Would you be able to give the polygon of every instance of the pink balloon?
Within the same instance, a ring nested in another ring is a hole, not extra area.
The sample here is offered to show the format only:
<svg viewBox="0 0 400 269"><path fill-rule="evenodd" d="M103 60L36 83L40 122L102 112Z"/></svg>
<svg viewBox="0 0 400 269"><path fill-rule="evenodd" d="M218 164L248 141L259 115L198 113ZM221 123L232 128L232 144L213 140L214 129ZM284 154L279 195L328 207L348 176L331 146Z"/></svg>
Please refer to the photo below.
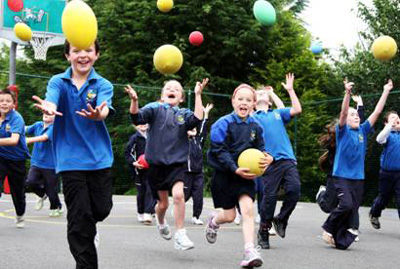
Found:
<svg viewBox="0 0 400 269"><path fill-rule="evenodd" d="M190 34L189 39L190 44L191 44L195 46L199 46L203 43L204 37L203 39L203 35L202 33L198 31L195 31Z"/></svg>
<svg viewBox="0 0 400 269"><path fill-rule="evenodd" d="M15 12L18 12L22 10L24 5L23 0L8 0L8 5L9 9Z"/></svg>

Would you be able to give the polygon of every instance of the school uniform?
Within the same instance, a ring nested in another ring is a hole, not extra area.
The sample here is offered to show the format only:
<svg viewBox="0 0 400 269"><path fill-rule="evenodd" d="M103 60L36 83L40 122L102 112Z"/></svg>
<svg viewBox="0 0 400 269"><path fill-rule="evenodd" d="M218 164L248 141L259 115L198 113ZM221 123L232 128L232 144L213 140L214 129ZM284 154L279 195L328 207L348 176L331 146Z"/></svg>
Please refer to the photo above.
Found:
<svg viewBox="0 0 400 269"><path fill-rule="evenodd" d="M201 121L195 117L192 111L177 106L173 107L167 104L157 102L153 102L140 109L137 114L131 114L132 123L136 125L149 124L147 141L145 152L146 159L149 164L148 178L153 192L154 197L158 199L157 191L170 191L176 182L184 182L184 178L186 170L186 164L188 155L189 143L187 136L187 131L196 127Z"/></svg>
<svg viewBox="0 0 400 269"><path fill-rule="evenodd" d="M96 223L105 219L109 214L112 207L112 187L111 168L113 161L113 155L110 137L104 121L96 121L79 116L76 112L87 108L88 103L95 107L106 101L112 115L114 111L112 105L113 87L111 83L96 73L94 69L91 70L87 80L81 88L77 89L72 80L72 69L68 68L65 72L52 77L47 85L46 101L53 103L63 115L55 118L53 130L53 149L57 173L60 173L63 180L63 191L68 212L67 216L68 224L68 240L71 252L76 260L76 268L97 268L97 254L94 242L96 231Z"/></svg>
<svg viewBox="0 0 400 269"><path fill-rule="evenodd" d="M141 214L145 213L152 214L156 213L154 208L156 202L152 195L152 193L147 176L147 169L138 169L132 165L134 161L135 163L141 155L145 153L146 141L146 137L142 135L138 130L136 133L131 136L125 148L125 158L127 162L131 172L131 178L135 184L137 188L137 213Z"/></svg>
<svg viewBox="0 0 400 269"><path fill-rule="evenodd" d="M351 220L358 211L362 198L364 187L364 181L365 175L364 168L367 145L367 136L372 130L371 125L368 120L365 123L361 124L359 128L353 129L346 125L340 128L339 124L336 127L336 151L333 171L334 183L339 203L337 207L332 210L328 218L322 226L324 230L332 235L335 241L336 247L340 249L345 249L349 247L354 240L356 236L348 231L351 226Z"/></svg>
<svg viewBox="0 0 400 269"><path fill-rule="evenodd" d="M388 204L394 195L396 201L398 213L400 219L400 132L396 131L391 131L384 145L384 149L381 155L380 160L381 169L379 175L379 194L375 199L371 207L370 213L371 217L375 217L377 218L381 216L381 212L385 209Z"/></svg>
<svg viewBox="0 0 400 269"><path fill-rule="evenodd" d="M50 210L59 209L62 207L58 194L60 181L55 171L55 167L52 146L51 144L53 139L53 124L48 125L45 129L44 122L40 121L32 125L26 127L26 135L40 136L46 134L48 138L48 140L44 142L38 142L34 143L31 161L31 165L26 182L29 187L34 191L34 193L40 197L44 197L45 193L49 197L50 205Z"/></svg>
<svg viewBox="0 0 400 269"><path fill-rule="evenodd" d="M291 120L290 107L286 108L271 110L267 112L261 110L252 114L262 127L263 131L263 135L265 142L265 151L269 152L273 157L274 161L268 168L262 177L263 191L263 195L261 209L261 224L271 228L277 201L277 194L280 186L282 185L285 191L285 197L280 211L276 218L285 225L287 225L288 220L300 197L300 177L297 168L297 163L285 125Z"/></svg>
<svg viewBox="0 0 400 269"><path fill-rule="evenodd" d="M244 179L234 173L238 169L237 162L239 156L245 149L254 148L265 151L263 135L263 131L261 127L251 115L245 119L239 118L237 114L233 112L221 118L211 126L211 146L208 155L208 161L210 166L214 168L213 175L211 181L211 190L215 209L216 208L230 209L235 208L241 195L246 194L254 200L255 196L255 185L253 180Z"/></svg>
<svg viewBox="0 0 400 269"><path fill-rule="evenodd" d="M17 146L0 146L0 179L3 180L7 175L13 202L17 216L24 216L26 204L25 197L25 190L24 185L26 173L25 162L26 159L30 158L29 154L29 150L26 145L25 134L25 123L20 113L13 109L7 114L0 126L0 138L9 138L14 133L20 134L20 136Z"/></svg>
<svg viewBox="0 0 400 269"><path fill-rule="evenodd" d="M193 217L199 218L202 212L203 206L203 187L204 183L203 168L203 149L207 135L206 122L208 120L204 119L199 126L196 127L197 132L195 136L189 136L189 151L187 165L187 170L185 174L185 182L184 187L185 201L188 201L192 196L193 204Z"/></svg>

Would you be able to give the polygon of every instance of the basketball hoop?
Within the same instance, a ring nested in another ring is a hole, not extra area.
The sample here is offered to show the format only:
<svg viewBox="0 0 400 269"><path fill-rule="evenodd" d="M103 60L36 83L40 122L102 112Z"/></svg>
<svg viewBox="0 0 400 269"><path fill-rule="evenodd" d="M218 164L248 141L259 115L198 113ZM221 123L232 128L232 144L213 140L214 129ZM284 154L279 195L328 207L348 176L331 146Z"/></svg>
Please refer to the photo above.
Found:
<svg viewBox="0 0 400 269"><path fill-rule="evenodd" d="M34 52L34 58L37 60L46 60L46 56L48 48L52 45L55 37L51 35L45 34L38 34L34 36L33 36L31 41L30 42L33 48Z"/></svg>

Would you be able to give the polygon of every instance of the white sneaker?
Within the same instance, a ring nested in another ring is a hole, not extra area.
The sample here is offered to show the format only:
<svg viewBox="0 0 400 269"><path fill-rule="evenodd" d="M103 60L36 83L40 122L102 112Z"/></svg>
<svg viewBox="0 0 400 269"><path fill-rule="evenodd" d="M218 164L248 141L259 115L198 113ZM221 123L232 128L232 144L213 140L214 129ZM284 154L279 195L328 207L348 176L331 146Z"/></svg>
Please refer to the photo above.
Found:
<svg viewBox="0 0 400 269"><path fill-rule="evenodd" d="M259 252L260 248L259 246L256 248L251 248L244 251L244 257L240 264L242 267L243 268L250 268L259 267L263 264L263 260Z"/></svg>
<svg viewBox="0 0 400 269"><path fill-rule="evenodd" d="M43 197L39 197L38 195L35 205L35 210L38 211L42 209L44 205L44 201L45 201L47 197L46 193Z"/></svg>
<svg viewBox="0 0 400 269"><path fill-rule="evenodd" d="M98 248L100 243L100 238L99 233L97 230L94 240L94 242L96 249Z"/></svg>
<svg viewBox="0 0 400 269"><path fill-rule="evenodd" d="M268 231L269 235L274 236L276 235L276 231L274 227L275 226L271 226L271 227Z"/></svg>
<svg viewBox="0 0 400 269"><path fill-rule="evenodd" d="M359 242L360 238L359 237L359 231L356 229L351 228L347 230L354 235L356 235L356 237L354 241L357 242Z"/></svg>
<svg viewBox="0 0 400 269"><path fill-rule="evenodd" d="M162 225L160 225L157 216L156 219L157 228L161 236L166 240L170 240L172 237L172 233L170 228L165 218L164 220L164 224Z"/></svg>
<svg viewBox="0 0 400 269"><path fill-rule="evenodd" d="M240 225L242 217L241 216L238 212L237 210L236 214L236 218L235 216L234 222L236 225Z"/></svg>
<svg viewBox="0 0 400 269"><path fill-rule="evenodd" d="M323 192L327 191L326 190L326 186L322 185L319 187L319 189L316 195L316 200L317 202L318 198L322 193Z"/></svg>
<svg viewBox="0 0 400 269"><path fill-rule="evenodd" d="M144 221L144 214L137 214L138 221L141 223L145 222Z"/></svg>
<svg viewBox="0 0 400 269"><path fill-rule="evenodd" d="M200 218L194 217L192 219L192 224L197 225L203 225L204 224L202 220Z"/></svg>
<svg viewBox="0 0 400 269"><path fill-rule="evenodd" d="M49 216L52 217L61 217L63 214L63 209L61 208L57 209L50 210Z"/></svg>
<svg viewBox="0 0 400 269"><path fill-rule="evenodd" d="M16 227L19 228L23 228L25 225L25 220L24 216L16 216L16 221L15 219Z"/></svg>
<svg viewBox="0 0 400 269"><path fill-rule="evenodd" d="M193 249L194 247L194 243L190 240L186 234L186 229L180 229L175 233L174 240L174 245L175 249L180 250L186 250Z"/></svg>
<svg viewBox="0 0 400 269"><path fill-rule="evenodd" d="M143 215L143 223L146 225L151 225L152 223L152 218L151 214L145 213Z"/></svg>

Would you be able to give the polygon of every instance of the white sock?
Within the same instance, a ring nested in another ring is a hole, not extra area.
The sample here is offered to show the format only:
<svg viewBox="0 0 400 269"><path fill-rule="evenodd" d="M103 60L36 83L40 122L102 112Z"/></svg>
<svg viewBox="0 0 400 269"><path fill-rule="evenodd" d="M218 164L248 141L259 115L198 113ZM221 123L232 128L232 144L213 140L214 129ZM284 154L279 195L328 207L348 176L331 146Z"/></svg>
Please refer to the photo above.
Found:
<svg viewBox="0 0 400 269"><path fill-rule="evenodd" d="M254 244L252 243L247 243L244 245L244 249L246 250L254 248Z"/></svg>

